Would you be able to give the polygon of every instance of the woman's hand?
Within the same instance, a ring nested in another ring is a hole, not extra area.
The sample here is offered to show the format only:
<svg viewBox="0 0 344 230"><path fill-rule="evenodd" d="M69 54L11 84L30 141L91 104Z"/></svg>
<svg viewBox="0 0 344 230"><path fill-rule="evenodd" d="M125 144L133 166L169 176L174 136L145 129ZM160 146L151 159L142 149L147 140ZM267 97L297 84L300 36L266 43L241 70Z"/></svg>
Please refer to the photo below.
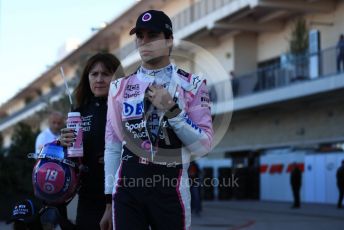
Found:
<svg viewBox="0 0 344 230"><path fill-rule="evenodd" d="M102 218L100 222L100 229L103 230L112 230L112 204L106 204L106 208Z"/></svg>
<svg viewBox="0 0 344 230"><path fill-rule="evenodd" d="M74 129L70 128L64 128L62 129L61 130L61 134L58 140L59 140L61 146L67 147L71 147L72 146L74 141L75 141L76 135L74 132Z"/></svg>

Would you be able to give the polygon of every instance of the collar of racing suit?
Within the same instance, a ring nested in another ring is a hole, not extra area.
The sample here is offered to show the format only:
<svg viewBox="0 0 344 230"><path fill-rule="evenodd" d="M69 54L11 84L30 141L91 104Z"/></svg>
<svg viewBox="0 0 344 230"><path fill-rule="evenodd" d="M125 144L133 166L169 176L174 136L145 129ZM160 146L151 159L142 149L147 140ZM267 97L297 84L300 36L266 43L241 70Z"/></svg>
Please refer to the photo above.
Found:
<svg viewBox="0 0 344 230"><path fill-rule="evenodd" d="M166 76L171 77L171 76L173 69L173 65L171 63L166 66L162 68L158 69L154 69L152 70L144 68L146 67L141 66L139 69L139 70L141 73L156 77L157 78L163 77Z"/></svg>

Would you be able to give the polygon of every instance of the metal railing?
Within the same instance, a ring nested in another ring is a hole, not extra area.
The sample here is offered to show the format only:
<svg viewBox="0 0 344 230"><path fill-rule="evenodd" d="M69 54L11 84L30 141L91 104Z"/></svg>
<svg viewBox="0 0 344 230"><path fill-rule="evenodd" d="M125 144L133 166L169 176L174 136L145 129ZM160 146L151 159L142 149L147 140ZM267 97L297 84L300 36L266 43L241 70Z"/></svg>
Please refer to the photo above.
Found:
<svg viewBox="0 0 344 230"><path fill-rule="evenodd" d="M337 69L337 51L336 47L331 47L316 53L295 56L290 54L281 55L281 59L280 63L269 67L261 68L256 71L236 77L232 80L232 88L234 97L240 97L256 93L288 86L304 82L311 81L331 75L335 75L339 73ZM217 89L221 89L221 85L224 85L222 81L210 87L211 96L213 101L217 101L218 97L216 95Z"/></svg>
<svg viewBox="0 0 344 230"><path fill-rule="evenodd" d="M201 19L219 9L231 3L236 0L201 0L190 6L179 13L172 18L171 18L173 25L174 30L175 32L180 30L184 28L188 25L196 21Z"/></svg>
<svg viewBox="0 0 344 230"><path fill-rule="evenodd" d="M173 29L174 33L179 31L196 21L200 20L211 13L222 8L223 7L237 0L201 0L196 3L188 7L177 14L173 17L171 19L173 25ZM115 51L115 55L120 59L124 59L125 58L136 50L135 41L129 43Z"/></svg>

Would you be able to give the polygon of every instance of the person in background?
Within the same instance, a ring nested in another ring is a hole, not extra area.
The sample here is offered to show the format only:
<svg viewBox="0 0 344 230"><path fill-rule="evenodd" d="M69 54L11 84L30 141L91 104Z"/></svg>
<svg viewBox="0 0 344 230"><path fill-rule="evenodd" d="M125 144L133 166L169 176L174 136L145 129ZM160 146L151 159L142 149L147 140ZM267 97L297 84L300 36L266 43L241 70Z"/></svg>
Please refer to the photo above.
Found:
<svg viewBox="0 0 344 230"><path fill-rule="evenodd" d="M201 185L200 170L198 164L194 161L192 162L191 162L189 166L188 173L190 179L190 183L191 203L191 211L197 215L195 216L200 216L202 204L201 206Z"/></svg>
<svg viewBox="0 0 344 230"><path fill-rule="evenodd" d="M233 97L236 97L238 95L239 85L239 81L234 71L230 71L230 78L232 85L233 93Z"/></svg>
<svg viewBox="0 0 344 230"><path fill-rule="evenodd" d="M292 189L294 202L292 208L300 208L300 191L302 183L302 173L296 162L294 162L292 168L290 179L290 181Z"/></svg>
<svg viewBox="0 0 344 230"><path fill-rule="evenodd" d="M339 40L337 44L337 72L340 73L338 72L344 71L344 34L341 34L339 38ZM341 69L342 66L342 70Z"/></svg>
<svg viewBox="0 0 344 230"><path fill-rule="evenodd" d="M342 160L341 165L338 169L336 175L337 185L339 193L338 203L337 204L337 208L340 209L342 208L342 204L344 195L344 160Z"/></svg>
<svg viewBox="0 0 344 230"><path fill-rule="evenodd" d="M48 123L49 127L44 130L38 135L36 139L35 146L36 153L39 153L44 145L48 143L52 142L58 139L60 132L61 129L64 125L64 117L61 112L56 111L52 111L54 112L51 112L48 119Z"/></svg>
<svg viewBox="0 0 344 230"><path fill-rule="evenodd" d="M113 55L109 53L98 53L89 58L83 70L80 81L75 90L76 103L77 107L75 111L80 112L83 125L83 143L84 155L82 161L87 170L81 174L81 187L78 193L79 195L76 222L77 229L91 229L93 230L100 229L100 224L106 205L104 191L104 142L107 107L107 100L110 83L113 80L124 75L122 67L119 60ZM61 130L61 136L59 140L60 144L66 147L71 146L74 140L75 136L73 129L65 128Z"/></svg>

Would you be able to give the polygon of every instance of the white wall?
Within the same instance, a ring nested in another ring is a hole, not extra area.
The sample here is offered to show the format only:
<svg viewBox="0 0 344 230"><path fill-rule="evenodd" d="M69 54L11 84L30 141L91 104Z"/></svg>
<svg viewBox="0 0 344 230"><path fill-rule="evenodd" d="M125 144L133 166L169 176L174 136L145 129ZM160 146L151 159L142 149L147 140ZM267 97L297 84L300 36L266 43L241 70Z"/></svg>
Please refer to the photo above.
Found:
<svg viewBox="0 0 344 230"><path fill-rule="evenodd" d="M233 51L233 38L228 38L219 39L216 47L212 46L204 46L196 50L194 57L194 73L199 74L197 73L202 73L209 78L208 86L213 82L217 82L225 80L229 80L229 71L233 69L234 52Z"/></svg>
<svg viewBox="0 0 344 230"><path fill-rule="evenodd" d="M304 172L302 176L301 198L301 202L336 204L338 197L338 190L336 184L336 172L341 163L344 158L344 153L340 152L334 153L317 153L302 151L294 152L288 149L278 149L276 150L268 150L265 154L260 157L260 164L263 165L265 164L269 166L268 171L260 174L260 186L261 200L284 201L288 201L292 202L293 198L290 182L290 173L287 172L288 165L294 162L300 163L304 163ZM281 173L270 174L269 169L272 164L284 164L283 172Z"/></svg>
<svg viewBox="0 0 344 230"><path fill-rule="evenodd" d="M338 197L338 191L336 183L336 172L341 163L344 158L344 153L327 153L325 154L313 154L305 156L305 202L327 203L336 204Z"/></svg>
<svg viewBox="0 0 344 230"><path fill-rule="evenodd" d="M288 52L290 36L291 32L291 24L290 22L285 26L283 31L273 33L271 32L261 33L258 35L257 42L257 61L260 62L271 59L272 58L277 57L284 53Z"/></svg>
<svg viewBox="0 0 344 230"><path fill-rule="evenodd" d="M250 73L256 71L257 67L257 35L254 33L242 33L240 34L235 36L234 39L234 70L237 76L238 75Z"/></svg>
<svg viewBox="0 0 344 230"><path fill-rule="evenodd" d="M219 39L219 42L216 47L212 47L206 48L208 47L202 47L204 48L209 52L218 60L221 65L226 71L228 73L234 69L234 62L233 64L234 56L234 48L233 50L234 44L234 40L232 36L224 36Z"/></svg>
<svg viewBox="0 0 344 230"><path fill-rule="evenodd" d="M338 40L340 34L344 33L344 2L342 1L338 1L335 11L327 14L316 14L308 15L306 18L310 27L311 28L320 30L321 42L321 48L324 49L326 48L335 46Z"/></svg>
<svg viewBox="0 0 344 230"><path fill-rule="evenodd" d="M293 152L289 149L278 149L274 150L267 150L264 155L260 156L260 165L268 165L268 171L260 174L260 192L261 200L284 201L293 201L292 191L290 183L290 173L287 172L288 165L295 162L300 163L304 163L305 151L299 151ZM282 173L278 173L270 174L269 170L272 164L283 164L283 169ZM304 199L304 192L305 188L304 183L304 174L302 179L301 196L301 203Z"/></svg>

